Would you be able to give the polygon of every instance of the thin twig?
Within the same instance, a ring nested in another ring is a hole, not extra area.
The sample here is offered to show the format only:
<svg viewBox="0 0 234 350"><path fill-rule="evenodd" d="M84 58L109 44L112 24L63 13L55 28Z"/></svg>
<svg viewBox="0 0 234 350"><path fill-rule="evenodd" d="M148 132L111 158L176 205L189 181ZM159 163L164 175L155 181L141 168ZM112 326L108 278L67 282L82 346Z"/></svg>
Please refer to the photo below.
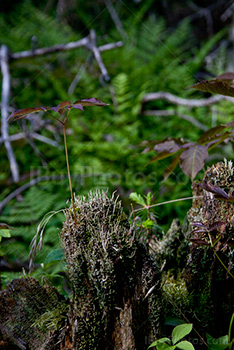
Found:
<svg viewBox="0 0 234 350"><path fill-rule="evenodd" d="M33 50L23 51L15 53L11 53L10 56L11 59L19 59L33 57L40 56L56 52L66 51L86 46L87 45L89 41L89 37L86 37L74 42L70 42L66 44L62 44L56 45L49 47L44 48L40 48Z"/></svg>
<svg viewBox="0 0 234 350"><path fill-rule="evenodd" d="M188 107L199 107L208 106L219 102L223 100L228 100L226 101L234 102L234 98L233 97L217 95L218 96L213 96L206 99L189 99L181 98L177 96L170 93L161 91L162 92L149 93L145 95L142 101L143 104L147 102L163 99L177 105L180 105Z"/></svg>
<svg viewBox="0 0 234 350"><path fill-rule="evenodd" d="M32 133L26 133L31 136L30 137L38 140L42 142L50 145L54 147L58 147L58 142L44 136L35 132L30 132ZM13 135L9 135L7 140L11 142L13 141L17 141L25 138L25 133L20 133ZM0 140L0 144L4 142L5 141L1 136Z"/></svg>
<svg viewBox="0 0 234 350"><path fill-rule="evenodd" d="M92 51L95 58L101 71L102 75L105 80L109 82L110 80L110 78L107 70L105 66L101 57L100 52L97 46L96 41L96 34L94 30L91 30L90 34L90 38L89 49Z"/></svg>
<svg viewBox="0 0 234 350"><path fill-rule="evenodd" d="M68 93L71 94L73 94L74 91L82 76L85 71L86 67L90 64L93 58L93 54L91 52L86 59L85 63L81 65L79 70L76 75L69 87L68 89Z"/></svg>
<svg viewBox="0 0 234 350"><path fill-rule="evenodd" d="M233 275L228 269L221 259L216 252L214 246L215 245L212 241L212 239L210 234L208 231L209 241L210 239L210 244L214 253L216 257L219 261L223 267L232 278L234 279L234 276Z"/></svg>
<svg viewBox="0 0 234 350"><path fill-rule="evenodd" d="M90 42L90 37L88 36L84 38L75 42L70 42L66 44L62 44L56 45L49 47L44 48L40 48L33 50L23 51L15 53L10 53L9 55L10 59L19 59L40 56L56 52L66 51L76 49L82 47L87 47L87 49ZM101 52L109 50L123 46L123 44L120 40L119 42L106 44L99 47L98 50Z"/></svg>
<svg viewBox="0 0 234 350"><path fill-rule="evenodd" d="M208 127L194 118L194 117L188 115L177 113L176 110L147 110L143 112L143 115L150 116L172 116L174 115L182 119L186 120L195 126L204 131L208 131Z"/></svg>
<svg viewBox="0 0 234 350"><path fill-rule="evenodd" d="M127 36L121 21L112 3L112 1L108 0L104 0L105 4L116 27L123 39L126 39L127 37Z"/></svg>
<svg viewBox="0 0 234 350"><path fill-rule="evenodd" d="M65 152L66 157L67 169L68 177L70 190L71 196L72 206L73 210L74 220L77 226L77 221L75 207L73 194L72 187L70 171L68 155L67 145L66 138L66 125L64 122L63 127L64 140Z"/></svg>
<svg viewBox="0 0 234 350"><path fill-rule="evenodd" d="M144 208L135 209L134 212L137 212L142 210L149 209L149 208L163 205L177 202L187 200L201 198L203 198L203 196L191 196L193 197L188 197L172 200L164 202L158 203L153 205L142 207Z"/></svg>
<svg viewBox="0 0 234 350"><path fill-rule="evenodd" d="M183 312L176 304L171 297L165 290L164 288L163 291L164 292L171 303L179 312L185 320L187 323L191 323L188 318L187 318ZM194 327L193 328L193 329L198 336L207 347L208 347L208 345L204 339Z"/></svg>
<svg viewBox="0 0 234 350"><path fill-rule="evenodd" d="M10 142L8 139L9 135L7 117L8 119L8 107L10 92L10 76L8 62L8 50L6 45L2 45L0 55L1 64L2 80L2 92L1 115L1 129L2 137L4 141L4 145L6 149L8 158L9 159L10 167L14 183L19 181L19 171L17 162Z"/></svg>

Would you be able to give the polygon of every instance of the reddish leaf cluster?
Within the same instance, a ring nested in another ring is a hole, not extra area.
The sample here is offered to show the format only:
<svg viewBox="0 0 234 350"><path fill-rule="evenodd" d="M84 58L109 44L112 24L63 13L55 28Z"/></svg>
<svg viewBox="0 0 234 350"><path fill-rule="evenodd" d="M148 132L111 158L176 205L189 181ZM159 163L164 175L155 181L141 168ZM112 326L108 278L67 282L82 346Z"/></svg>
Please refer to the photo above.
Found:
<svg viewBox="0 0 234 350"><path fill-rule="evenodd" d="M150 162L157 161L173 155L178 152L178 155L173 160L168 168L164 172L164 179L167 179L170 174L174 171L175 167L179 164L183 172L189 176L192 181L197 174L204 166L205 161L208 156L208 151L225 140L228 140L233 133L233 130L226 130L229 128L234 128L234 121L228 123L219 125L208 130L194 143L189 143L180 138L167 138L161 141L149 141L151 142L144 141L142 145L146 146L143 152L144 153L151 151L156 151L158 154L150 160ZM234 73L227 72L217 77L217 78L210 81L202 81L192 86L191 88L208 92L212 92L234 97Z"/></svg>
<svg viewBox="0 0 234 350"><path fill-rule="evenodd" d="M208 157L208 151L215 146L227 139L231 136L232 132L226 129L234 127L234 120L232 122L220 125L212 128L207 131L198 139L196 143L188 142L185 141L181 138L167 138L161 141L149 141L151 142L144 141L142 145L147 146L144 150L143 153L151 151L155 151L159 154L152 158L149 162L157 161L168 157L173 155L178 152L178 155L174 159L171 164L164 172L164 179L166 179L174 170L178 163L179 164L183 172L189 176L193 180L197 174L204 166L205 159ZM220 132L225 131L222 133Z"/></svg>
<svg viewBox="0 0 234 350"><path fill-rule="evenodd" d="M51 110L62 115L68 110L74 109L78 109L82 111L83 111L83 106L96 106L103 107L101 106L105 106L109 105L100 100L95 98L88 98L86 99L78 100L73 103L69 101L62 101L58 106L54 107L35 107L25 108L20 110L16 110L12 112L8 119L8 120L15 121L27 117L27 115L38 112L42 111L45 112Z"/></svg>
<svg viewBox="0 0 234 350"><path fill-rule="evenodd" d="M204 80L199 82L191 87L191 88L206 92L214 93L223 95L228 96L234 97L234 73L231 72L227 72L220 75L214 79L209 81Z"/></svg>
<svg viewBox="0 0 234 350"><path fill-rule="evenodd" d="M217 221L219 222L216 222L211 225L207 225L201 222L195 222L190 224L196 228L190 233L194 235L194 238L191 238L190 241L196 244L201 245L210 245L210 243L205 240L207 232L208 233L215 233L216 235L217 229L218 229L222 226L226 224L225 223L221 221Z"/></svg>
<svg viewBox="0 0 234 350"><path fill-rule="evenodd" d="M234 202L234 196L231 196L226 193L223 189L218 186L217 186L203 182L204 183L199 183L198 185L207 191L213 193L215 198L221 200L230 202Z"/></svg>

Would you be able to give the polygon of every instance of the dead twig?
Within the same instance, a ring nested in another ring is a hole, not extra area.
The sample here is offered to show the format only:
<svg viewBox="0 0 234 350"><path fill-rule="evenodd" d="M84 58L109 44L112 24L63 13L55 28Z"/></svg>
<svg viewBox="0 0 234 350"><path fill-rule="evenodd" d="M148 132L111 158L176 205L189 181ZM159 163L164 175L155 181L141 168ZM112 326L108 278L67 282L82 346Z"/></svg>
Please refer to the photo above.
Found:
<svg viewBox="0 0 234 350"><path fill-rule="evenodd" d="M189 122L200 129L204 131L208 131L208 127L194 118L194 117L188 115L177 113L176 110L148 110L143 112L143 114L146 116L161 116L165 117L170 116L176 116Z"/></svg>
<svg viewBox="0 0 234 350"><path fill-rule="evenodd" d="M149 93L145 95L142 101L142 104L152 101L163 99L176 105L180 105L192 108L193 107L198 107L209 106L213 104L217 103L223 100L234 102L234 98L233 97L217 95L218 96L214 96L204 99L189 99L181 98L177 96L167 92L160 91L160 92Z"/></svg>
<svg viewBox="0 0 234 350"><path fill-rule="evenodd" d="M1 131L2 137L4 141L4 145L6 149L8 158L9 159L10 167L14 183L19 181L19 171L17 162L10 142L8 139L9 135L7 117L8 119L8 111L9 107L8 107L10 92L10 75L8 61L8 50L6 45L2 45L0 53L1 68L2 76L2 92L1 115Z"/></svg>

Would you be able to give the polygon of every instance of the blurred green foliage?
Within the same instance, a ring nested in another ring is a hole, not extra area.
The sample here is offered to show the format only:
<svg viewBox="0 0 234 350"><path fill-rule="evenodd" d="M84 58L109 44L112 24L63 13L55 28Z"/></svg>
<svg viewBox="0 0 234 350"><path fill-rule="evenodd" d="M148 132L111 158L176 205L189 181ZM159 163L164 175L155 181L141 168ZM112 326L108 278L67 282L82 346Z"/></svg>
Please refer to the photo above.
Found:
<svg viewBox="0 0 234 350"><path fill-rule="evenodd" d="M72 182L75 194L87 193L90 189L99 188L119 191L125 205L129 207L128 195L132 192L144 194L151 190L157 203L191 195L191 182L178 168L167 181L163 183L163 171L170 163L170 159L146 166L152 154L141 154L140 143L145 140L162 139L169 136L180 137L194 141L202 134L202 130L198 129L185 120L179 119L176 115L167 117L144 116L142 112L142 98L149 92L166 91L185 98L202 95L186 88L196 82L195 74L200 70L204 70L204 59L214 47L218 47L221 39L227 34L227 30L222 30L200 45L196 41L191 23L186 19L178 23L177 28L169 28L165 20L153 12L148 13L153 1L146 1L139 6L118 7L126 37L123 47L101 53L111 79L110 85L103 81L97 62L93 60L87 66L86 61L90 53L83 48L34 58L21 59L10 62L11 80L11 106L17 109L36 106L54 106L62 101L93 97L98 98L111 105L102 109L94 108L71 112L68 130L68 144L71 172L77 179ZM12 52L38 47L45 47L77 40L88 34L93 27L97 32L97 44L100 45L122 39L107 10L102 11L102 5L84 1L74 12L66 15L70 20L61 20L52 7L48 11L27 0L14 4L12 12L0 14L0 42L6 44ZM68 181L54 180L41 183L22 193L21 203L12 199L3 210L0 221L15 227L11 232L12 237L2 241L6 259L10 261L27 259L30 248L30 242L41 219L50 210L58 210L66 206L66 201L69 197ZM61 146L54 147L36 140L31 147L29 140L21 140L13 142L13 147L20 170L20 174L29 177L33 170L40 171L40 175L67 175L63 145L59 140L60 129L56 129L54 134L47 129L41 129L39 133L53 139L55 133ZM147 109L167 110L172 108L178 113L191 115L209 128L216 123L230 121L234 107L227 101L220 103L213 114L211 108L189 109L187 107L173 106L168 102L162 100L147 103ZM43 251L38 257L36 263L43 263L50 251L58 248L59 241L58 234L63 220L61 212L49 222L46 232ZM174 217L184 218L190 205L189 201L160 207L158 223L166 229ZM19 185L13 184L7 180L11 177L9 165L5 149L1 143L0 176L1 200ZM229 156L232 150L230 146L225 146L211 155L210 163ZM10 126L10 134L14 134L31 127L30 121L22 121ZM222 68L226 53L221 48L213 65L214 74ZM69 86L79 72L80 79L72 94L68 93ZM79 18L79 32L71 23ZM55 128L55 123L50 121L51 129Z"/></svg>

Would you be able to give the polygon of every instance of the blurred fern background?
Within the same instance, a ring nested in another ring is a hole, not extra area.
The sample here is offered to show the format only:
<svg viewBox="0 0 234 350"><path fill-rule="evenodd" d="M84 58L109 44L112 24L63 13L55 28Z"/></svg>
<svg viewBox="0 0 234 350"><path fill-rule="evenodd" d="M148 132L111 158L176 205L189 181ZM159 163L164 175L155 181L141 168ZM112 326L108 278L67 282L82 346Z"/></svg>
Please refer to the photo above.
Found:
<svg viewBox="0 0 234 350"><path fill-rule="evenodd" d="M123 40L123 47L103 52L102 57L111 79L110 85L104 81L96 61L89 59L90 52L83 48L31 58L10 61L11 83L11 97L10 106L16 109L40 106L55 106L63 100L75 101L82 98L95 97L109 103L109 107L87 109L83 112L71 112L68 130L68 144L71 173L79 179L72 182L75 195L85 194L92 189L101 188L119 192L127 211L129 207L129 193L134 192L145 194L149 191L153 192L155 203L191 196L191 181L177 168L171 177L163 182L163 170L170 164L170 160L146 165L153 154L141 154L140 143L145 140L161 139L172 136L194 141L204 132L178 117L177 114L188 114L208 127L232 120L233 105L225 100L214 107L190 108L172 105L164 100L150 102L143 108L159 110L174 110L176 114L166 117L145 116L142 109L142 99L149 92L165 91L186 98L200 98L210 96L186 89L197 81L196 77L204 79L221 73L229 66L228 41L231 23L228 19L222 24L214 26L212 33L203 31L203 40L191 13L184 13L178 1L172 6L179 13L170 20L169 15L158 1L132 1L127 4L118 0L113 4L123 26L122 32L116 27L106 7L106 2L76 1L41 2L28 0L12 2L10 10L5 3L0 14L0 42L14 52L50 46L78 40L87 35L92 28L96 31L98 45ZM1 240L1 258L9 264L28 261L31 240L39 223L48 211L57 211L68 206L69 192L68 181L43 181L25 191L16 199L12 199L2 210L0 220L14 227L10 238ZM42 127L39 132L44 136L56 139L58 143L56 147L34 140L33 146L30 140L23 139L12 143L22 179L19 184L13 184L5 148L0 144L1 157L0 161L1 171L0 177L1 201L16 188L29 181L33 172L51 176L66 175L66 168L61 129L45 115L39 118L48 121L47 128ZM59 248L59 233L63 220L63 214L59 213L51 219L47 225L43 249L34 263L39 267L38 277L44 268L43 264L49 253ZM160 207L158 223L165 230L169 227L172 219L178 217L182 222L192 202L186 201ZM207 164L232 156L231 144L214 150ZM10 126L10 135L30 129L32 125L27 119ZM20 272L4 271L2 280L3 286ZM48 264L48 276L54 271L56 283L57 273L63 269L60 260L53 269ZM73 92L68 88L79 73L79 80ZM229 4L227 0L223 13Z"/></svg>

